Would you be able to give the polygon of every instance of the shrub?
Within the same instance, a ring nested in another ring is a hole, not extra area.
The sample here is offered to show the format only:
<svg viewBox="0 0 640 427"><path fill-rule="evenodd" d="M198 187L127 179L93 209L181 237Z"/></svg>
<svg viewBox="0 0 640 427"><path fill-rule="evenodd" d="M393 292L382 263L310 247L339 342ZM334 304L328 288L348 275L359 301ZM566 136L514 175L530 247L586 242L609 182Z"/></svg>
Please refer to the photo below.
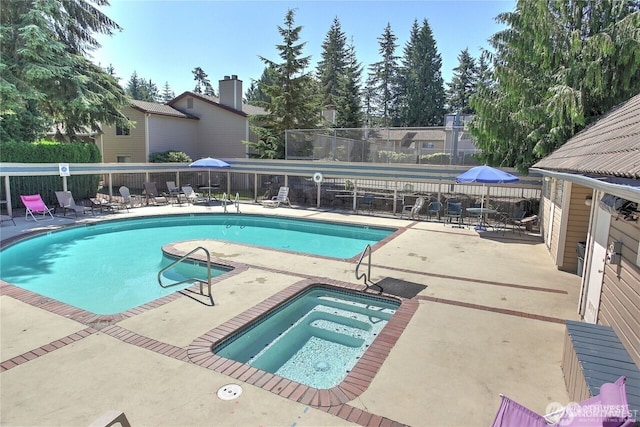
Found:
<svg viewBox="0 0 640 427"><path fill-rule="evenodd" d="M149 161L155 163L181 163L192 162L192 160L186 153L179 151L170 151L152 153L149 157Z"/></svg>

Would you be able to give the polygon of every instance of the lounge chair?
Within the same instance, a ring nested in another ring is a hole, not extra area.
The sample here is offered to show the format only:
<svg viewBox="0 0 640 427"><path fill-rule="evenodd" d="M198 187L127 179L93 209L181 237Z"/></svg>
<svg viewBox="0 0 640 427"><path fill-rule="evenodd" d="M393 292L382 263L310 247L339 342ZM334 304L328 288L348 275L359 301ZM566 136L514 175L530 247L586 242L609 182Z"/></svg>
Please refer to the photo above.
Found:
<svg viewBox="0 0 640 427"><path fill-rule="evenodd" d="M503 395L500 396L502 400L493 423L491 427L508 427L512 426L525 427L574 426L632 426L636 422L632 418L628 406L625 383L625 377L623 376L613 383L606 383L601 386L599 394L583 401L578 404L572 404L546 415L540 415Z"/></svg>
<svg viewBox="0 0 640 427"><path fill-rule="evenodd" d="M419 213L423 206L424 206L425 200L423 196L419 196L413 205L404 205L401 213L401 217L408 213L410 219L415 219L419 217Z"/></svg>
<svg viewBox="0 0 640 427"><path fill-rule="evenodd" d="M156 205L161 204L165 205L169 204L167 198L160 194L157 189L155 182L145 182L143 184L145 193L147 200L147 206L150 200Z"/></svg>
<svg viewBox="0 0 640 427"><path fill-rule="evenodd" d="M6 221L10 221L12 222L15 227L16 225L16 224L12 216L8 215L0 214L0 224Z"/></svg>
<svg viewBox="0 0 640 427"><path fill-rule="evenodd" d="M93 209L90 207L79 205L76 204L72 194L70 191L56 191L55 193L60 207L63 209L63 215L66 216L66 211L74 211L76 218L79 213L85 213L90 212L94 215Z"/></svg>
<svg viewBox="0 0 640 427"><path fill-rule="evenodd" d="M174 181L167 181L166 183L168 191L170 196L175 196L179 195L181 190L179 189L181 188L177 187Z"/></svg>
<svg viewBox="0 0 640 427"><path fill-rule="evenodd" d="M188 203L195 204L197 203L206 202L207 200L201 197L196 193L194 191L192 187L190 186L183 186L182 189L183 194L186 199Z"/></svg>
<svg viewBox="0 0 640 427"><path fill-rule="evenodd" d="M277 196L273 196L272 199L262 201L263 207L275 208L280 206L280 204L286 204L291 208L291 204L288 195L289 191L289 187L280 187L279 191Z"/></svg>
<svg viewBox="0 0 640 427"><path fill-rule="evenodd" d="M39 219L45 219L46 215L50 215L50 219L53 219L52 209L48 208L38 193L33 195L21 195L20 197L26 209L25 218L26 221L30 215L35 222ZM37 219L35 214L39 215Z"/></svg>
<svg viewBox="0 0 640 427"><path fill-rule="evenodd" d="M134 196L130 194L129 188L125 186L121 186L119 189L119 193L120 193L123 200L122 201L121 207L125 208L128 212L129 207L140 206L142 202L140 196Z"/></svg>

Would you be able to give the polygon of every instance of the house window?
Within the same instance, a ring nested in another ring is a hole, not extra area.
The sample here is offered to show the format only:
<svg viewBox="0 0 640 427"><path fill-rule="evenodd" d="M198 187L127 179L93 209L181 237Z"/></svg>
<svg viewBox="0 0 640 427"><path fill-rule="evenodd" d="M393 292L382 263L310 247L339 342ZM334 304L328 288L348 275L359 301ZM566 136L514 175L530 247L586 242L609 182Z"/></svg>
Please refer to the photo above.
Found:
<svg viewBox="0 0 640 427"><path fill-rule="evenodd" d="M130 128L125 126L117 125L116 126L116 135L119 136L126 136L130 135Z"/></svg>
<svg viewBox="0 0 640 427"><path fill-rule="evenodd" d="M422 146L422 148L427 149L434 149L435 147L435 143L431 142L424 142Z"/></svg>
<svg viewBox="0 0 640 427"><path fill-rule="evenodd" d="M132 159L131 155L118 155L120 156L116 156L116 162L119 163L131 163Z"/></svg>
<svg viewBox="0 0 640 427"><path fill-rule="evenodd" d="M189 97L188 99L187 97L187 107L188 109L192 109L193 107L193 98Z"/></svg>

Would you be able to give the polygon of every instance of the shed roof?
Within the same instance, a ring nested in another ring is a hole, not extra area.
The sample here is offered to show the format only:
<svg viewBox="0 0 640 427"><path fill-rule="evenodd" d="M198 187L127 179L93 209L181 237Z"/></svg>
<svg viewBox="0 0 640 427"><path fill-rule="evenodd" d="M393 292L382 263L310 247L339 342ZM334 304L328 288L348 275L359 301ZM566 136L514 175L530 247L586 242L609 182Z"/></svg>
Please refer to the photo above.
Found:
<svg viewBox="0 0 640 427"><path fill-rule="evenodd" d="M552 171L624 178L636 180L640 178L640 93L614 108L597 121L574 136L551 154L535 164L533 168L544 169Z"/></svg>

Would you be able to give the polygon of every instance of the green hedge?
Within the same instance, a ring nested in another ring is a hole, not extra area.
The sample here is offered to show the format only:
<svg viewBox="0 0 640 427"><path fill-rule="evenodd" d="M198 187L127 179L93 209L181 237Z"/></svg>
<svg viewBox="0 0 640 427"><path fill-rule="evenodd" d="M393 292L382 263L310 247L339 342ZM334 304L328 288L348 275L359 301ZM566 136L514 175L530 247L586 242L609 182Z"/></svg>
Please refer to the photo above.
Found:
<svg viewBox="0 0 640 427"><path fill-rule="evenodd" d="M99 150L94 144L78 143L69 143L49 141L43 141L32 143L20 143L8 142L0 142L0 162L15 163L98 163L102 160ZM57 205L55 191L60 191L63 187L61 176L32 176L28 177L10 177L11 197L14 207L23 207L19 195L40 193L47 206L52 207ZM96 196L101 175L73 175L73 169L71 169L71 176L67 177L67 189L71 191L77 203L84 199ZM0 198L6 199L4 184L0 186Z"/></svg>

